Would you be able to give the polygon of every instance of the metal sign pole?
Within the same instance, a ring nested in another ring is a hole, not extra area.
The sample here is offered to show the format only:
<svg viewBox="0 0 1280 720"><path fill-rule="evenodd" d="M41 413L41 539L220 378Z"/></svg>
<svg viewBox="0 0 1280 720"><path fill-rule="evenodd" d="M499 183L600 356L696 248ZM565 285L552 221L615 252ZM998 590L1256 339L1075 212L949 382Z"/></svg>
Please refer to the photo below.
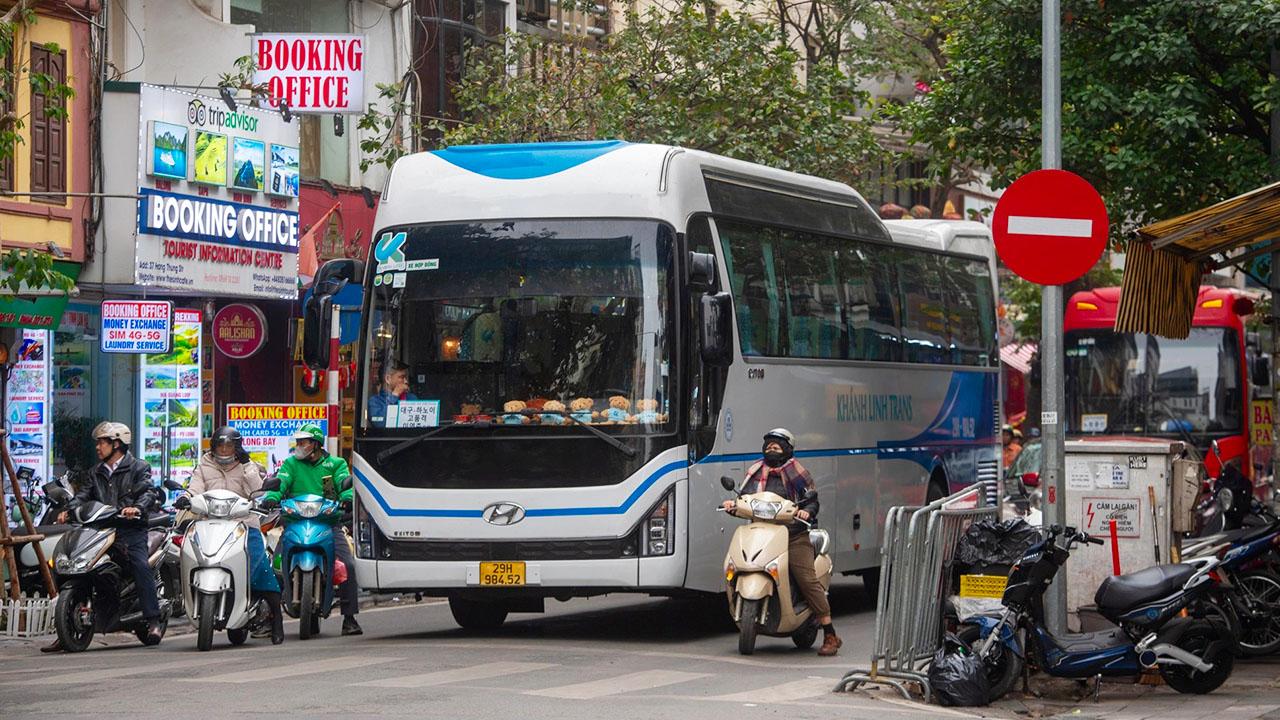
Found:
<svg viewBox="0 0 1280 720"><path fill-rule="evenodd" d="M1042 290L1042 329L1040 349L1042 392L1041 426L1043 454L1042 483L1045 490L1043 521L1045 526L1065 524L1065 483L1063 417L1064 403L1063 342L1063 289L1061 285L1045 285ZM1061 169L1060 64L1060 0L1042 0L1042 167L1046 169ZM1045 597L1046 622L1051 632L1060 634L1066 630L1066 573L1059 573Z"/></svg>
<svg viewBox="0 0 1280 720"><path fill-rule="evenodd" d="M330 354L326 380L326 401L328 405L328 416L327 451L332 455L338 455L340 451L341 411L340 404L341 400L339 384L341 323L340 325L341 306L333 305L330 333Z"/></svg>

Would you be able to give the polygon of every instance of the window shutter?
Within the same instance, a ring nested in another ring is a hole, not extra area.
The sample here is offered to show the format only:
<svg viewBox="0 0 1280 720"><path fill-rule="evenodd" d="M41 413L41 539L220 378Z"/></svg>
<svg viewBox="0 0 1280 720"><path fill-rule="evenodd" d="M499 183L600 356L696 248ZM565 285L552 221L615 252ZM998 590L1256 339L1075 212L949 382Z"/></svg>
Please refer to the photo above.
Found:
<svg viewBox="0 0 1280 720"><path fill-rule="evenodd" d="M44 94L35 92L33 87L31 98L31 112L29 117L31 160L31 192L65 192L67 168L66 157L66 127L64 118L47 116L46 109L52 103ZM49 75L54 83L66 83L66 52L52 53L43 46L33 43L31 47L30 72ZM56 204L65 204L65 198L35 196L34 200Z"/></svg>

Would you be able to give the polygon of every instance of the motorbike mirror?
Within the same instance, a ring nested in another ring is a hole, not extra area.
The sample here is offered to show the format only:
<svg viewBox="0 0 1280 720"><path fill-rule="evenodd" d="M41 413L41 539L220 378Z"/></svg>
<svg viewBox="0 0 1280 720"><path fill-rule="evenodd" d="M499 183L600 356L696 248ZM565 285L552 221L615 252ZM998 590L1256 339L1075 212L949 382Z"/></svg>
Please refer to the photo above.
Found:
<svg viewBox="0 0 1280 720"><path fill-rule="evenodd" d="M733 491L736 489L736 485L733 479L727 476L723 476L720 478L720 482L723 488L728 491Z"/></svg>
<svg viewBox="0 0 1280 720"><path fill-rule="evenodd" d="M65 489L56 483L48 483L44 488L44 495L50 500L56 503L65 503L71 501L71 494ZM53 488L48 486L53 484Z"/></svg>
<svg viewBox="0 0 1280 720"><path fill-rule="evenodd" d="M1039 487L1039 474L1035 472L1029 472L1021 475L1021 480L1024 485L1028 487Z"/></svg>
<svg viewBox="0 0 1280 720"><path fill-rule="evenodd" d="M171 490L179 491L184 489L183 484L175 480L171 479L166 479L163 484L166 489Z"/></svg>
<svg viewBox="0 0 1280 720"><path fill-rule="evenodd" d="M262 490L267 492L274 491L278 491L280 488L280 481L278 477L274 475L265 479L262 486Z"/></svg>

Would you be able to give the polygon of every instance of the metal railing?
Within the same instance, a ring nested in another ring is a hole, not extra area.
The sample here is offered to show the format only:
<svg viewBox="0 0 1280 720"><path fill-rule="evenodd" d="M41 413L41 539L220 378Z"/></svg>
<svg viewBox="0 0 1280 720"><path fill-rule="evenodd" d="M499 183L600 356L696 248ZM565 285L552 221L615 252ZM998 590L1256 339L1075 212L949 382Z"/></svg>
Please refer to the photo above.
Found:
<svg viewBox="0 0 1280 720"><path fill-rule="evenodd" d="M971 523L978 520L997 517L998 507L984 506L986 487L981 481L957 493L924 506L895 506L888 511L882 547L881 580L878 594L874 645L869 670L854 670L846 674L835 687L836 692L852 690L866 683L886 684L897 688L904 698L911 699L908 683L918 684L926 702L932 698L925 668L942 643L943 609L949 589L949 572L960 538Z"/></svg>

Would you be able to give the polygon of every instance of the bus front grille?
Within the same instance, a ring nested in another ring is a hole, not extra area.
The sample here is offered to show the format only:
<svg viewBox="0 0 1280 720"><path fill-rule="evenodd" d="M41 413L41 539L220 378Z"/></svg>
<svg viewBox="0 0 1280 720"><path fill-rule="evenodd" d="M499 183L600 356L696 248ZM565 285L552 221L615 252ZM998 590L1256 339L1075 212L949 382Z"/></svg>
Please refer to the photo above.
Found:
<svg viewBox="0 0 1280 720"><path fill-rule="evenodd" d="M393 540L379 537L380 559L394 561L486 561L497 560L532 561L611 559L636 556L635 540L631 538L496 542L474 541L415 541Z"/></svg>

